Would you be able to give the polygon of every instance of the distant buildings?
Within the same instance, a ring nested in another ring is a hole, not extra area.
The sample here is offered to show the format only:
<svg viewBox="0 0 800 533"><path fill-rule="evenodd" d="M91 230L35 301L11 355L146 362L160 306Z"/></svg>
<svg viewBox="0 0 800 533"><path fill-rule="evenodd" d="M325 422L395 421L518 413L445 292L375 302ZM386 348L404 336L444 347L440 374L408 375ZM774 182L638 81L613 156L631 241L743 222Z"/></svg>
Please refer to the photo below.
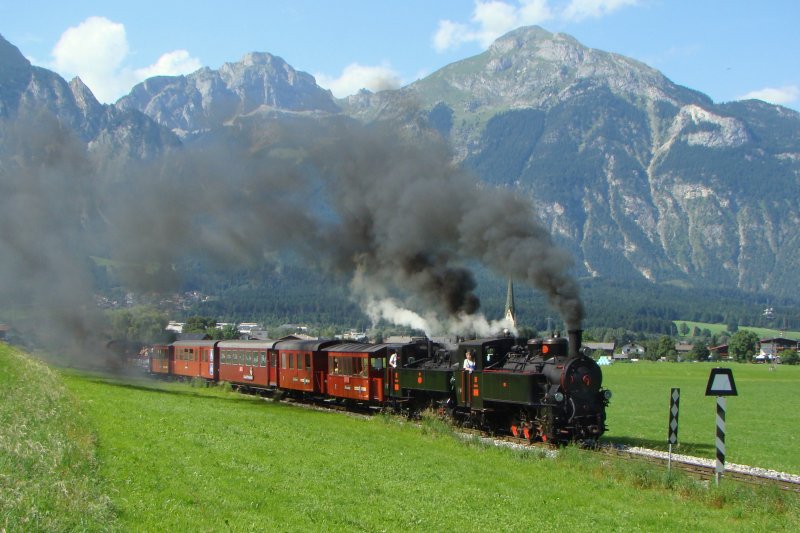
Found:
<svg viewBox="0 0 800 533"><path fill-rule="evenodd" d="M605 352L603 353L608 356L612 356L614 352L615 346L615 342L607 342L609 343L601 342L584 342L583 345L591 350L592 353L599 351Z"/></svg>

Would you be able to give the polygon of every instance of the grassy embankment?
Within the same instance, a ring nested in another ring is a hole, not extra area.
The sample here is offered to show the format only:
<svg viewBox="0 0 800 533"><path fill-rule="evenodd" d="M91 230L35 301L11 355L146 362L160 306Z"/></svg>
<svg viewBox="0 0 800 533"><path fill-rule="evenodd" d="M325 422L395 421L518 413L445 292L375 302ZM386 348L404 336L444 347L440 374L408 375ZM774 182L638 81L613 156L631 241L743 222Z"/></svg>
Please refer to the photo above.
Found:
<svg viewBox="0 0 800 533"><path fill-rule="evenodd" d="M641 361L636 363L619 363L603 367L604 383L614 394L608 410L608 432L603 439L667 450L670 397L670 388L681 388L679 423L679 443L674 452L710 458L715 458L716 398L704 396L711 369L720 365L732 368L738 396L727 398L726 431L726 461L752 465L800 474L800 433L800 412L796 409L800 395L800 366L777 365L774 369L765 364L708 363L657 363Z"/></svg>
<svg viewBox="0 0 800 533"><path fill-rule="evenodd" d="M103 491L98 479L95 444L89 420L65 388L58 373L0 342L0 531L103 531L113 515L111 500Z"/></svg>
<svg viewBox="0 0 800 533"><path fill-rule="evenodd" d="M266 530L295 531L498 531L535 529L579 531L667 531L794 530L800 528L800 500L798 496L743 488L731 482L711 489L680 476L666 477L662 471L620 464L572 449L563 450L558 459L544 458L534 452L517 452L454 438L448 427L431 418L418 427L392 417L360 418L305 409L225 392L220 387L209 389L141 380L122 381L65 372L66 387L77 397L97 441L83 440L81 446L97 452L97 489L103 488L114 503L115 516L107 522L108 528L129 531L243 531ZM7 470L3 470L4 480L15 477Z"/></svg>

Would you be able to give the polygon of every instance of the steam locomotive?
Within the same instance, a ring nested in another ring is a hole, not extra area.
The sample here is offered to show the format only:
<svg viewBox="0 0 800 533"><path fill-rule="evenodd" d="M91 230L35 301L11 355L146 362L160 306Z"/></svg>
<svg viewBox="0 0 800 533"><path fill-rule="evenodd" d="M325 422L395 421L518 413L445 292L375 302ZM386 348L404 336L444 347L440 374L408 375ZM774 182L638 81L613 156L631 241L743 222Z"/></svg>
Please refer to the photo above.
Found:
<svg viewBox="0 0 800 533"><path fill-rule="evenodd" d="M451 348L424 338L405 343L372 344L343 342L336 340L304 340L293 338L263 341L182 341L152 347L148 366L150 373L228 382L237 387L279 392L290 396L385 408L411 413L433 408L452 417L458 424L545 442L596 441L605 431L606 409L612 392L602 388L602 373L597 363L580 350L582 332L569 331L569 339L557 336L523 342L508 336L464 341ZM468 351L474 364L464 364Z"/></svg>

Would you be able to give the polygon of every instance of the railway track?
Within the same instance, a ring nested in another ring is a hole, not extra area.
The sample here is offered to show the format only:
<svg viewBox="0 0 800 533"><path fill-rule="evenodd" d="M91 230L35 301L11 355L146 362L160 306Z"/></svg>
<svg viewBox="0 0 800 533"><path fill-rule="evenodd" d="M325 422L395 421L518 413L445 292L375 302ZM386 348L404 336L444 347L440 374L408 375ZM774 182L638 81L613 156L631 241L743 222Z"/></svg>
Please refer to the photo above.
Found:
<svg viewBox="0 0 800 533"><path fill-rule="evenodd" d="M643 461L666 468L670 462L672 467L695 477L706 480L711 480L716 478L714 461L708 459L679 455L673 455L670 461L667 452L609 444L599 448L598 452L629 460L636 460ZM783 490L800 493L800 476L754 467L730 463L725 465L725 469L721 475L723 480L729 479L753 485L766 486L775 486Z"/></svg>
<svg viewBox="0 0 800 533"><path fill-rule="evenodd" d="M611 444L606 444L594 449L596 453L600 453L625 460L644 462L667 469L669 463L675 469L697 478L708 481L714 480L716 475L713 461L706 459L673 454L671 462L666 452ZM786 491L800 493L800 476L748 466L733 464L727 464L721 478L758 486L773 486ZM515 447L540 449L555 456L558 452L556 448L544 443L529 443L526 439L503 435L489 437L481 430L459 428L458 432L468 436L478 436L497 445L506 445Z"/></svg>

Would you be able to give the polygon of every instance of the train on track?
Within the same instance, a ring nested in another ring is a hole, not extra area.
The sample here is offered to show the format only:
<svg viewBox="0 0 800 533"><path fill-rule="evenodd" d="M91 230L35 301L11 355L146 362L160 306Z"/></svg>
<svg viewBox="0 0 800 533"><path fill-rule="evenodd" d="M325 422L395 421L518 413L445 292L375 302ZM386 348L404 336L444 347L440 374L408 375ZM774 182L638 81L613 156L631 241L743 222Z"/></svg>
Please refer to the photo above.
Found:
<svg viewBox="0 0 800 533"><path fill-rule="evenodd" d="M452 417L459 424L498 433L508 433L534 441L564 443L572 441L595 442L606 430L606 408L612 393L602 387L602 372L596 362L581 350L582 333L578 330L569 332L568 339L560 336L524 341L509 336L465 341L450 347L424 339L404 343L376 344L343 342L339 340L307 340L288 338L278 340L182 341L150 347L148 371L153 374L231 383L238 388L278 392L291 397L391 409L411 413L433 408ZM465 363L468 352L472 362Z"/></svg>

